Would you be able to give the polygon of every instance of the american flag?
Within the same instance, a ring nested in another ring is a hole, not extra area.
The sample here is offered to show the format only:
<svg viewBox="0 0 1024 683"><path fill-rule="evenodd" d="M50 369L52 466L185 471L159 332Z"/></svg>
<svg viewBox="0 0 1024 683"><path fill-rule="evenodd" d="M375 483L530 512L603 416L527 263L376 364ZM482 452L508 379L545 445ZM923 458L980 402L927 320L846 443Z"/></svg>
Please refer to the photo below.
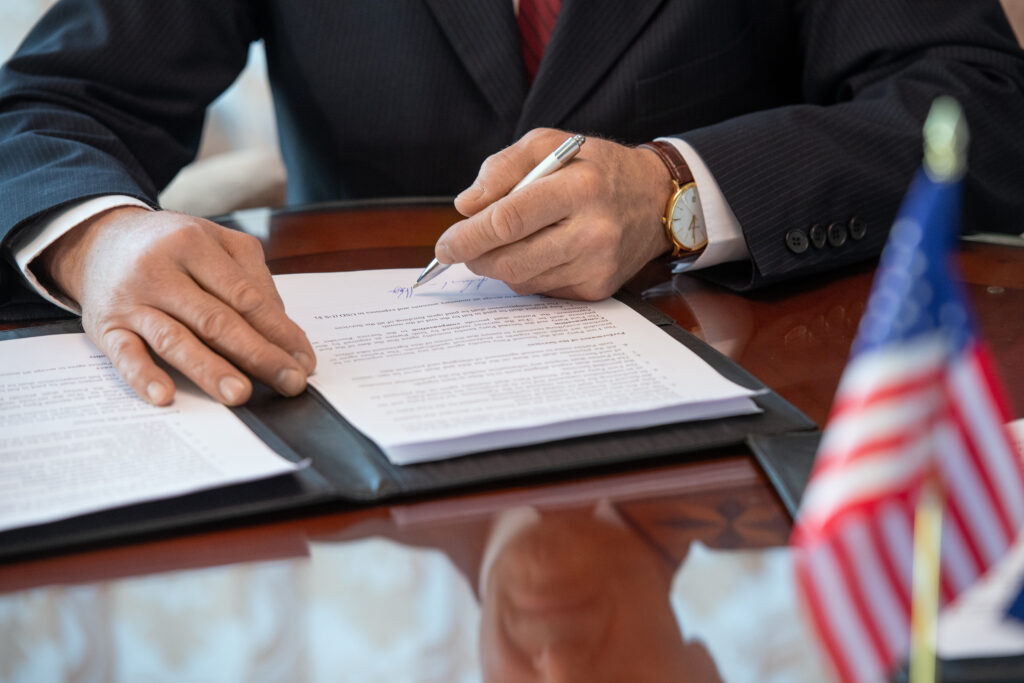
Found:
<svg viewBox="0 0 1024 683"><path fill-rule="evenodd" d="M1024 471L1004 425L1010 414L988 354L978 335L952 254L959 227L960 179L935 181L922 169L911 185L882 256L848 364L842 376L793 533L798 583L813 621L841 679L848 681L879 681L906 657L909 648L914 510L924 481L935 483L945 502L940 555L940 591L943 604L954 598L996 562L1012 542L1024 519Z"/></svg>

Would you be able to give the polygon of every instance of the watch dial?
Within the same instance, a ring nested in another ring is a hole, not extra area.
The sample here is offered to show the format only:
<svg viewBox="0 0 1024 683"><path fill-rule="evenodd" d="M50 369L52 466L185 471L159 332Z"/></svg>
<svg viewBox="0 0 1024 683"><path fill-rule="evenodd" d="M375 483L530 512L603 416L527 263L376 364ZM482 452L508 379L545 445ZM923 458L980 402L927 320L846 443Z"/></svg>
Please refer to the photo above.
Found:
<svg viewBox="0 0 1024 683"><path fill-rule="evenodd" d="M695 186L691 185L683 190L672 211L672 230L681 244L688 249L697 249L705 245L707 237L700 200Z"/></svg>

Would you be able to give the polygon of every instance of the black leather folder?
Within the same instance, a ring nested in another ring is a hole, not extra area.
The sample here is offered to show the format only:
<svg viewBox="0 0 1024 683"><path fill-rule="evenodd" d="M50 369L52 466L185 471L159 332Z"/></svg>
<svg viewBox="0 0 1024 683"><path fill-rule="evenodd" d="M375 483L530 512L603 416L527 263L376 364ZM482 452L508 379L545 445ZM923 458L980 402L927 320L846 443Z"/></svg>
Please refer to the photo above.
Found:
<svg viewBox="0 0 1024 683"><path fill-rule="evenodd" d="M792 518L796 517L802 497L808 483L821 436L819 431L800 431L785 433L764 433L752 434L747 441L749 448L769 479Z"/></svg>
<svg viewBox="0 0 1024 683"><path fill-rule="evenodd" d="M88 514L65 520L0 533L0 560L27 555L247 518L271 518L282 513L314 508L335 509L478 487L499 482L524 481L666 459L713 455L715 449L743 444L751 435L775 435L814 429L812 421L772 391L754 398L763 413L689 422L504 449L433 462L402 466L392 465L376 445L349 424L312 390L293 398L284 398L257 384L251 401L233 412L283 457L297 462L308 458L311 465L287 475ZM743 386L758 390L767 388L748 372L675 324L673 320L651 306L627 296L619 297L730 379ZM0 332L0 339L82 331L77 320L64 323Z"/></svg>

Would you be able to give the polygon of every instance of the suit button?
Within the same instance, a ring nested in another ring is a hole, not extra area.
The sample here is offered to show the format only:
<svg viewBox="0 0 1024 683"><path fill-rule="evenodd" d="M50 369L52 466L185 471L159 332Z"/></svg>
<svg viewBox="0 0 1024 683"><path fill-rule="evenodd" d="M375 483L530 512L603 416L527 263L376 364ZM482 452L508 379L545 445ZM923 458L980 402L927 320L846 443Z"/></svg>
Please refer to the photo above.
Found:
<svg viewBox="0 0 1024 683"><path fill-rule="evenodd" d="M787 249L796 254L800 254L806 251L809 246L807 235L803 230L794 228L788 231L785 236Z"/></svg>
<svg viewBox="0 0 1024 683"><path fill-rule="evenodd" d="M826 244L827 238L827 234L825 228L820 224L813 224L809 231L810 240L814 247L820 249Z"/></svg>
<svg viewBox="0 0 1024 683"><path fill-rule="evenodd" d="M830 245L836 247L841 247L847 240L847 229L845 224L836 222L830 225L827 232L827 238Z"/></svg>
<svg viewBox="0 0 1024 683"><path fill-rule="evenodd" d="M859 216L854 216L850 218L848 225L850 238L860 241L866 234L867 228L866 222Z"/></svg>

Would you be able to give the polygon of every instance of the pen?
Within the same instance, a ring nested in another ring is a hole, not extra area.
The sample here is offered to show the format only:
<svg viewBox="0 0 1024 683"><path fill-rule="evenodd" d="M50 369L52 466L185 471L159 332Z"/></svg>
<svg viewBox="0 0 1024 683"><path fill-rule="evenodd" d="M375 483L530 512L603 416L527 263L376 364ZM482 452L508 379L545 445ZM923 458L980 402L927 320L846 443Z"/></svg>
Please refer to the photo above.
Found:
<svg viewBox="0 0 1024 683"><path fill-rule="evenodd" d="M562 143L559 147L546 157L519 182L512 189L509 194L556 170L574 157L579 151L586 138L581 135L572 135ZM451 264L442 264L435 257L416 279L413 288L430 281L449 268Z"/></svg>

